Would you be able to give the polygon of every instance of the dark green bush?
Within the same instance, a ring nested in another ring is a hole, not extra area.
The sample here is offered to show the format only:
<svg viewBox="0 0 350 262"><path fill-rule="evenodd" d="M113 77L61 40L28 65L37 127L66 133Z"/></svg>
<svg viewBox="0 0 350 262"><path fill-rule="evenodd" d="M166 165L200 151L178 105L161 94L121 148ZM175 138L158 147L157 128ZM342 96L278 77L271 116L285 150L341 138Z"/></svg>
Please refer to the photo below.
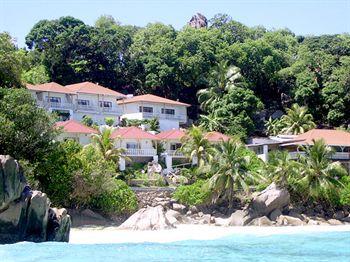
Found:
<svg viewBox="0 0 350 262"><path fill-rule="evenodd" d="M210 194L206 184L207 180L197 180L194 184L190 185L187 185L179 186L174 193L173 197L178 201L183 204L190 205L198 205L205 204L208 202Z"/></svg>
<svg viewBox="0 0 350 262"><path fill-rule="evenodd" d="M340 190L340 197L339 201L342 206L350 206L350 177L348 176L342 178L342 183L344 184L344 188Z"/></svg>
<svg viewBox="0 0 350 262"><path fill-rule="evenodd" d="M97 196L92 199L92 203L93 207L100 210L105 213L127 214L131 213L137 209L137 199L135 194L124 181L116 179L112 187L108 190L103 192Z"/></svg>

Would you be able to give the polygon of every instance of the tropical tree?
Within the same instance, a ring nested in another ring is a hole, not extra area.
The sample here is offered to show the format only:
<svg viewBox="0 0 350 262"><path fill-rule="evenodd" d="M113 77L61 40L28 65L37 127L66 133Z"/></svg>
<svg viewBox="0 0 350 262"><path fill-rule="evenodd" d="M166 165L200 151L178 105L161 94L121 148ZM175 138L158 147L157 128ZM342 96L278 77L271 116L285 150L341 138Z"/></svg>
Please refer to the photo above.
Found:
<svg viewBox="0 0 350 262"><path fill-rule="evenodd" d="M108 161L111 160L117 163L121 157L126 157L122 155L125 153L125 149L121 148L116 148L115 146L116 140L112 138L111 139L112 132L113 134L114 129L110 127L105 127L100 130L99 134L95 134L91 136L92 143L101 154L103 155L104 159Z"/></svg>
<svg viewBox="0 0 350 262"><path fill-rule="evenodd" d="M272 119L271 117L265 122L266 132L269 135L278 135L280 133L283 128L283 124L280 119Z"/></svg>
<svg viewBox="0 0 350 262"><path fill-rule="evenodd" d="M209 132L216 131L220 131L224 129L224 126L222 125L223 119L220 117L216 116L215 112L207 115L200 115L200 127Z"/></svg>
<svg viewBox="0 0 350 262"><path fill-rule="evenodd" d="M242 85L242 77L240 73L240 69L234 66L230 66L227 61L220 61L214 68L211 73L210 78L211 82L209 87L205 89L202 89L197 92L198 100L200 104L202 110L208 111L208 110L212 109L212 105L220 99L224 94L226 92L231 88Z"/></svg>
<svg viewBox="0 0 350 262"><path fill-rule="evenodd" d="M334 152L330 147L325 144L324 140L313 140L312 145L302 147L302 150L305 151L305 156L300 156L300 161L302 165L302 171L301 173L302 177L299 182L303 187L306 191L306 199L317 200L327 200L327 192L335 192L342 187L342 183L340 181L341 177L348 175L346 171L339 162L332 162L330 159Z"/></svg>
<svg viewBox="0 0 350 262"><path fill-rule="evenodd" d="M217 148L215 148L215 157L209 163L209 171L212 175L208 182L209 184L209 188L212 192L212 201L215 202L220 198L228 200L229 204L229 208L231 208L233 204L234 191L241 189L247 192L249 191L249 181L254 181L255 177L252 171L251 173L249 169L251 161L250 156L243 153L246 149L243 144L236 140L230 138L230 140L221 142Z"/></svg>
<svg viewBox="0 0 350 262"><path fill-rule="evenodd" d="M287 110L287 114L282 116L281 120L284 127L282 130L283 133L297 135L305 132L316 127L316 125L313 121L313 117L312 115L308 113L308 111L306 107L301 107L297 104L293 104L291 108Z"/></svg>
<svg viewBox="0 0 350 262"><path fill-rule="evenodd" d="M208 139L206 139L203 132L201 128L196 126L192 126L187 132L185 136L181 139L182 146L179 150L185 154L191 161L196 161L198 166L202 166L207 162L209 161L212 156L213 152L213 147L210 143Z"/></svg>
<svg viewBox="0 0 350 262"><path fill-rule="evenodd" d="M269 154L269 161L267 167L267 171L269 182L274 182L278 185L285 188L290 189L292 188L300 177L300 164L296 161L292 160L290 154L286 151L274 151Z"/></svg>
<svg viewBox="0 0 350 262"><path fill-rule="evenodd" d="M148 120L147 121L146 123L151 131L159 132L160 127L159 124L159 120L157 118L153 118Z"/></svg>
<svg viewBox="0 0 350 262"><path fill-rule="evenodd" d="M8 154L17 159L24 159L33 163L37 161L42 161L54 148L54 142L58 133L54 126L55 119L43 109L38 108L31 94L25 89L16 89L0 88L0 152L3 154Z"/></svg>

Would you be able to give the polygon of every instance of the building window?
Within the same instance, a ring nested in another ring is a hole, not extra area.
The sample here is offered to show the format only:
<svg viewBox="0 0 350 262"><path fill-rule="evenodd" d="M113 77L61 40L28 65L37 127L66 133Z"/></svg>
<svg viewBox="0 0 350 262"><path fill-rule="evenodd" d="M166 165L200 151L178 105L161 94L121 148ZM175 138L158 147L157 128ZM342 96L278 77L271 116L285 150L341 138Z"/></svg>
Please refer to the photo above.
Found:
<svg viewBox="0 0 350 262"><path fill-rule="evenodd" d="M152 113L153 113L153 107L146 107L140 106L139 108L139 112Z"/></svg>
<svg viewBox="0 0 350 262"><path fill-rule="evenodd" d="M100 107L106 107L111 108L112 106L112 102L102 101L100 101Z"/></svg>
<svg viewBox="0 0 350 262"><path fill-rule="evenodd" d="M108 108L112 108L112 102L104 101L99 101L100 108L101 107Z"/></svg>
<svg viewBox="0 0 350 262"><path fill-rule="evenodd" d="M181 143L175 143L170 145L170 150L176 150L180 148L181 148Z"/></svg>
<svg viewBox="0 0 350 262"><path fill-rule="evenodd" d="M80 105L85 106L89 106L90 103L89 102L91 101L87 100L77 99L77 104Z"/></svg>
<svg viewBox="0 0 350 262"><path fill-rule="evenodd" d="M126 148L129 149L139 149L140 148L138 143L134 142L128 142L130 143L126 143Z"/></svg>
<svg viewBox="0 0 350 262"><path fill-rule="evenodd" d="M162 114L175 115L175 110L173 109L162 108L161 111Z"/></svg>
<svg viewBox="0 0 350 262"><path fill-rule="evenodd" d="M48 97L48 101L51 103L61 103L61 98L59 97Z"/></svg>

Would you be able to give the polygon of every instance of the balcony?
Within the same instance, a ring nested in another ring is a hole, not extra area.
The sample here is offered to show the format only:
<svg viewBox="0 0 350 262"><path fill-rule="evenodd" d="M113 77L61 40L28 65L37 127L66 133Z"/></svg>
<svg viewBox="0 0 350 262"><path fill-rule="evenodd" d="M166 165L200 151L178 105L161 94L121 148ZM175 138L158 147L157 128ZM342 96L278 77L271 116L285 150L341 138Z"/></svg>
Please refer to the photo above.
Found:
<svg viewBox="0 0 350 262"><path fill-rule="evenodd" d="M174 157L183 158L185 157L183 153L178 150L166 150L165 153L170 156Z"/></svg>
<svg viewBox="0 0 350 262"><path fill-rule="evenodd" d="M164 119L173 120L177 120L182 122L186 122L187 120L187 116L183 115L173 115L169 114L153 113L143 112L142 115L142 117L148 119L153 118Z"/></svg>
<svg viewBox="0 0 350 262"><path fill-rule="evenodd" d="M47 109L53 108L54 109L65 109L70 110L68 109L73 109L73 104L71 103L54 102L46 102L38 101L37 104L40 107Z"/></svg>
<svg viewBox="0 0 350 262"><path fill-rule="evenodd" d="M90 105L81 105L77 104L75 108L79 111L97 112L99 112L112 113L121 115L122 114L121 110L115 107L102 107Z"/></svg>
<svg viewBox="0 0 350 262"><path fill-rule="evenodd" d="M350 160L350 152L335 152L331 157L331 159L336 160ZM299 155L301 156L305 156L305 152L291 152L289 153L292 159L297 159Z"/></svg>
<svg viewBox="0 0 350 262"><path fill-rule="evenodd" d="M130 149L125 149L126 152L125 153L126 156L141 156L152 157L158 154L156 150L152 148L142 149L138 149L128 148Z"/></svg>

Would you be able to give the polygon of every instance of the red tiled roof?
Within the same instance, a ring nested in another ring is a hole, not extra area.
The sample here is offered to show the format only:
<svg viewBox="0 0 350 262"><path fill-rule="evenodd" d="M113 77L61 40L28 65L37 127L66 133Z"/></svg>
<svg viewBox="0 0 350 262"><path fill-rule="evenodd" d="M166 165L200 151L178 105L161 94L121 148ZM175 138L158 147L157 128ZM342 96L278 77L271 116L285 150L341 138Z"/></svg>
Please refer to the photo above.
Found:
<svg viewBox="0 0 350 262"><path fill-rule="evenodd" d="M81 82L83 83L79 83L68 85L65 87L67 88L73 92L78 93L98 94L102 95L106 95L122 97L126 96L120 93L104 87L100 85L90 82Z"/></svg>
<svg viewBox="0 0 350 262"><path fill-rule="evenodd" d="M230 137L219 132L213 131L214 132L209 132L205 134L205 138L209 140L211 142L215 142L226 141L230 139Z"/></svg>
<svg viewBox="0 0 350 262"><path fill-rule="evenodd" d="M145 131L144 131L137 127L131 126L133 127L123 127L119 128L112 133L111 138L115 138L119 137L129 139L142 139L159 140L157 136Z"/></svg>
<svg viewBox="0 0 350 262"><path fill-rule="evenodd" d="M327 145L334 146L350 146L350 133L345 131L340 130L322 129L313 129L297 136L295 140L297 140L297 142L287 143L282 146L293 145L302 145L313 144L312 140L316 140L323 139Z"/></svg>
<svg viewBox="0 0 350 262"><path fill-rule="evenodd" d="M61 121L56 123L55 126L56 127L62 127L64 132L69 133L77 133L90 134L94 134L98 133L98 131L92 128L88 127L77 121L73 120L69 120L67 121Z"/></svg>
<svg viewBox="0 0 350 262"><path fill-rule="evenodd" d="M54 82L49 82L51 83L47 83L36 85L26 84L27 89L35 91L48 92L52 92L68 94L75 94L75 92L59 84Z"/></svg>
<svg viewBox="0 0 350 262"><path fill-rule="evenodd" d="M158 103L165 104L178 105L185 106L189 107L190 105L188 104L177 101L176 101L161 97L150 94L145 94L147 95L142 95L136 96L129 98L123 99L116 102L119 104L123 104L141 102Z"/></svg>
<svg viewBox="0 0 350 262"><path fill-rule="evenodd" d="M186 133L182 130L178 129L171 129L173 130L164 131L156 135L159 139L164 140L179 140L183 137L184 137Z"/></svg>

